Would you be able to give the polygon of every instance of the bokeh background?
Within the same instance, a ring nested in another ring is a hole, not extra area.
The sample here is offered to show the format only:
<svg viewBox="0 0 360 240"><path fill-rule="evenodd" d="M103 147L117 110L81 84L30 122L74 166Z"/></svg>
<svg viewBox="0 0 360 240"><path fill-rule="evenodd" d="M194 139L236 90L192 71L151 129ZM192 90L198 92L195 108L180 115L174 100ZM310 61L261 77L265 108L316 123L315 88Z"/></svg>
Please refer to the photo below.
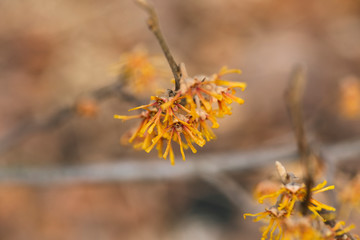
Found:
<svg viewBox="0 0 360 240"><path fill-rule="evenodd" d="M283 96L293 69L299 63L305 65L308 82L304 99L304 107L307 133L312 142L322 145L353 141L360 138L360 2L356 0L287 1L283 0L229 0L225 1L207 0L190 1L178 0L167 1L153 0L159 16L163 33L177 61L184 62L190 75L215 73L224 65L243 70L242 76L230 76L231 80L247 82L248 88L240 95L247 102L241 106L234 106L233 115L220 121L220 128L215 130L217 140L206 144L192 159L205 154L225 154L229 152L256 151L263 148L295 143ZM149 54L162 56L161 49L146 25L147 14L130 0L80 0L76 1L64 0L41 1L37 0L1 0L0 5L0 139L0 168L7 169L38 167L62 167L126 161L158 161L155 153L147 154L119 144L119 139L135 122L122 122L112 118L113 114L125 114L134 104L118 96L96 103L96 115L92 117L75 116L57 126L40 131L31 131L8 146L9 136L17 130L27 129L27 124L45 119L62 107L87 97L89 92L112 83L117 80L110 68L119 61L120 56L139 47L146 48ZM174 180L94 183L79 182L28 184L24 182L0 181L0 238L8 240L105 239L149 240L184 239L214 240L219 239L259 239L259 225L242 219L241 213L249 212L232 204L227 197L207 182L199 178L175 178ZM275 175L275 167L271 165L232 175L237 183L245 189L250 197L256 184ZM359 172L359 156L339 163L333 175L339 191ZM152 91L135 94L136 98L145 104ZM348 222L360 225L359 212L353 212ZM290 168L299 169L295 163ZM353 231L359 234L359 227Z"/></svg>

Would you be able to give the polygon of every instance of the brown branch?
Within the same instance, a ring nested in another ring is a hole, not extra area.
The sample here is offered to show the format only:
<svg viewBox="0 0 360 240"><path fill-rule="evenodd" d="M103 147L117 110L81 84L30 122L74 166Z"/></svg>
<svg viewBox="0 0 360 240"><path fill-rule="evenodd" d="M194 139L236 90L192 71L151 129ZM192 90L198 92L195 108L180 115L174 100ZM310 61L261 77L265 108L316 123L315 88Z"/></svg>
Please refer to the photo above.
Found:
<svg viewBox="0 0 360 240"><path fill-rule="evenodd" d="M302 107L302 102L306 81L304 68L301 66L297 66L294 70L290 79L289 83L288 88L285 93L286 102L289 113L296 137L298 149L302 157L307 157L309 150L309 145L306 139L304 127L304 123Z"/></svg>
<svg viewBox="0 0 360 240"><path fill-rule="evenodd" d="M76 101L69 105L56 110L51 115L40 120L36 120L32 119L28 120L20 125L16 127L12 130L6 135L0 139L0 155L4 153L10 149L15 146L27 137L39 132L41 132L58 127L65 123L75 116L77 115L76 108L78 102ZM129 102L134 102L140 105L140 101L132 95L127 93L123 89L123 84L120 77L118 81L90 92L87 97L92 99L96 102L100 102L114 96L118 96L125 100Z"/></svg>
<svg viewBox="0 0 360 240"><path fill-rule="evenodd" d="M228 176L224 173L218 173L216 174L200 174L200 178L208 183L215 188L221 193L235 206L237 211L241 212L245 209L249 212L253 212L260 211L261 207L257 204L255 204L253 200L248 191L247 191L239 184L235 180Z"/></svg>
<svg viewBox="0 0 360 240"><path fill-rule="evenodd" d="M305 70L303 66L297 66L294 70L290 80L288 88L285 94L286 103L292 124L295 134L298 149L305 172L304 180L306 187L306 195L302 204L301 211L305 216L308 212L308 205L310 201L311 197L311 189L315 183L313 178L315 173L314 166L314 162L316 162L316 157L311 148L306 138L303 113L302 106L302 102L306 83Z"/></svg>
<svg viewBox="0 0 360 240"><path fill-rule="evenodd" d="M175 91L178 91L180 88L180 82L181 74L179 66L174 59L166 42L161 32L159 24L158 17L153 6L152 6L145 0L136 0L136 4L137 3L149 14L149 18L147 22L149 28L153 33L158 41L167 60L174 76L175 80Z"/></svg>
<svg viewBox="0 0 360 240"><path fill-rule="evenodd" d="M56 167L52 168L28 167L24 166L11 168L12 167L0 168L0 182L14 182L26 184L41 184L46 185L56 183L60 184L78 182L99 183L103 182L156 181L160 181L199 177L199 175L208 175L222 173L238 173L243 171L247 171L273 165L275 161L286 162L298 160L299 155L293 145L278 147L273 147L266 149L256 149L246 152L238 152L218 154L201 155L190 157L184 162L177 158L176 167L171 167L169 161L157 160L137 161L134 159L114 159L112 163L105 163L82 166ZM326 156L331 154L331 161L335 164L342 160L352 159L360 156L360 139L344 142L333 145L324 146L320 149Z"/></svg>
<svg viewBox="0 0 360 240"><path fill-rule="evenodd" d="M320 159L314 152L307 140L305 132L304 121L302 106L302 102L306 83L305 70L303 66L297 66L294 70L293 74L290 80L289 86L285 94L286 101L288 110L295 133L297 144L298 149L305 172L304 180L306 187L306 194L302 202L301 207L301 211L303 215L309 214L308 206L310 203L311 197L311 190L314 184L315 168ZM336 223L335 219L330 220L324 223L331 226ZM350 233L344 233L350 239L354 239ZM327 212L323 213L319 212L320 215L326 216Z"/></svg>

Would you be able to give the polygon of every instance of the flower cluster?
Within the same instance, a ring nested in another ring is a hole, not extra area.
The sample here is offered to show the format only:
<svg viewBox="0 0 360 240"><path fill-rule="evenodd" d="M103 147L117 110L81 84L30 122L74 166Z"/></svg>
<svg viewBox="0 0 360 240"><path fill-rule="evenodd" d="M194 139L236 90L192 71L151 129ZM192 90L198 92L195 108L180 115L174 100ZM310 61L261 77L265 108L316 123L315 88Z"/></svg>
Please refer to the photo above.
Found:
<svg viewBox="0 0 360 240"><path fill-rule="evenodd" d="M179 146L183 160L185 160L184 149L190 148L194 154L196 150L193 143L201 147L207 142L215 138L212 128L219 128L217 118L232 114L230 103L235 102L242 104L244 100L235 96L236 88L245 89L246 84L241 82L232 82L223 80L223 76L230 73L241 73L240 70L223 67L220 72L211 76L202 76L189 77L186 72L184 65L182 63L181 68L182 76L180 82L180 89L177 91L169 91L167 96L152 96L150 104L139 106L128 111L141 110L140 114L132 116L114 115L114 118L125 120L137 118L142 119L139 126L129 139L129 142L134 144L134 147L150 152L154 148L158 149L159 156L165 159L169 156L172 164L174 164L174 153L171 142L176 142Z"/></svg>
<svg viewBox="0 0 360 240"><path fill-rule="evenodd" d="M269 194L262 196L258 199L261 204L266 199L276 198L276 205L266 208L264 212L254 214L244 213L244 219L248 216L257 217L253 220L256 222L263 219L269 221L268 225L264 230L262 236L262 240L266 239L270 233L269 240L274 239L274 235L276 231L275 239L336 239L337 236L341 236L351 229L353 227L351 226L342 230L341 222L331 227L330 220L333 221L333 214L328 214L335 211L335 208L329 206L314 199L312 196L319 193L334 189L334 186L326 186L327 182L325 181L311 189L311 197L307 207L310 213L308 216L302 216L298 208L305 199L304 199L307 194L306 187L303 183L298 182L296 177L292 177L288 182L284 183L280 189L274 193ZM279 170L286 169L277 161L278 172L283 175ZM290 176L287 172L286 175Z"/></svg>

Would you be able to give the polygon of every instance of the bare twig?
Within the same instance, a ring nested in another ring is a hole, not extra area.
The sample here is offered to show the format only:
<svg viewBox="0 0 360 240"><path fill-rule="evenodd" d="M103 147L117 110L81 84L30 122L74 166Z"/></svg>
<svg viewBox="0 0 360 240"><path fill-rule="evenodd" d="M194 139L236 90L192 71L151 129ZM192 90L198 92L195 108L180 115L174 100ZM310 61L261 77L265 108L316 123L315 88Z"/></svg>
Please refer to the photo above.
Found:
<svg viewBox="0 0 360 240"><path fill-rule="evenodd" d="M294 70L290 80L288 88L285 94L286 102L292 123L295 132L298 148L300 153L302 157L307 157L309 150L309 145L306 139L304 127L304 123L302 107L302 102L306 81L304 68L301 66L297 66Z"/></svg>
<svg viewBox="0 0 360 240"><path fill-rule="evenodd" d="M5 152L20 142L26 137L38 132L42 132L60 126L76 115L76 111L77 101L67 106L61 108L55 111L49 116L41 120L28 120L19 126L15 128L6 135L0 139L0 154ZM123 89L123 84L120 78L119 80L113 83L95 90L89 93L87 97L92 99L97 102L100 102L114 96L118 96L129 102L135 102L136 104L140 104L140 101L132 95L127 93Z"/></svg>
<svg viewBox="0 0 360 240"><path fill-rule="evenodd" d="M169 162L161 160L137 161L134 159L123 159L114 163L89 165L85 166L76 166L56 168L36 168L24 166L20 168L0 168L0 181L23 183L24 184L42 184L63 183L84 182L95 183L116 181L117 182L140 181L160 181L196 177L200 175L215 174L226 172L239 172L271 165L276 161L286 162L298 160L298 155L296 149L291 145L274 148L266 149L257 149L247 152L239 152L219 154L203 155L191 157L185 162L178 160L175 167L171 167ZM331 161L335 164L340 161L360 156L360 139L322 147L321 150L327 155L331 153Z"/></svg>
<svg viewBox="0 0 360 240"><path fill-rule="evenodd" d="M305 172L305 179L304 179L306 187L306 195L302 204L302 212L304 215L308 213L308 205L311 198L311 189L314 185L314 181L313 177L315 172L314 169L314 161L316 161L316 157L310 147L305 135L304 122L302 107L302 101L304 93L306 82L305 71L303 66L297 66L294 71L289 83L289 86L286 92L285 96L288 109L292 124L294 129L297 142L298 149Z"/></svg>
<svg viewBox="0 0 360 240"><path fill-rule="evenodd" d="M174 59L166 42L161 32L157 15L153 6L152 6L145 0L136 0L136 4L137 3L149 14L149 18L147 22L149 28L153 33L157 39L169 64L175 79L175 91L178 91L180 88L180 82L181 74L179 66Z"/></svg>
<svg viewBox="0 0 360 240"><path fill-rule="evenodd" d="M303 215L308 214L308 205L310 204L311 194L311 188L313 187L314 183L315 167L319 160L319 156L316 156L312 148L308 142L306 138L302 106L302 103L306 81L305 72L304 67L298 65L295 69L292 77L290 81L288 89L285 96L288 109L296 137L298 150L300 154L301 160L305 170L305 175L304 180L306 187L306 194L302 203L301 210ZM331 226L336 223L335 219L330 220L324 223ZM344 233L350 239L354 239L350 233ZM318 212L321 215L326 215L327 213Z"/></svg>
<svg viewBox="0 0 360 240"><path fill-rule="evenodd" d="M219 173L215 174L200 174L201 179L202 179L214 187L225 196L226 196L229 201L236 207L237 211L241 212L245 209L250 212L260 211L261 207L257 204L255 204L253 200L248 191L247 191L233 179L224 173Z"/></svg>

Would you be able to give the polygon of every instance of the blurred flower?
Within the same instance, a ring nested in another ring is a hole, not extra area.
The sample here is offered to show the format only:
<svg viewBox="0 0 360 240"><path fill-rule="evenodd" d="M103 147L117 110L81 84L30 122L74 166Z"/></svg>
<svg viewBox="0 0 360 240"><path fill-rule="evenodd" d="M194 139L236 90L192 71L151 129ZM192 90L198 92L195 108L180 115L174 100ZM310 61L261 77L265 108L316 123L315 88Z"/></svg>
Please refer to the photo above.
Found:
<svg viewBox="0 0 360 240"><path fill-rule="evenodd" d="M296 217L288 218L282 222L282 225L284 230L282 239L287 240L299 240L303 239L327 240L335 239L341 235L337 233L338 226L332 228L328 225L327 225L321 220L312 216L303 216L297 215Z"/></svg>
<svg viewBox="0 0 360 240"><path fill-rule="evenodd" d="M354 208L355 209L360 212L360 174L358 174L355 178L345 185L339 195L341 203L342 201L342 206L350 211Z"/></svg>
<svg viewBox="0 0 360 240"><path fill-rule="evenodd" d="M344 78L340 83L340 110L343 116L350 119L356 118L360 116L360 79L350 76L351 77Z"/></svg>
<svg viewBox="0 0 360 240"><path fill-rule="evenodd" d="M291 182L286 184L278 191L269 195L265 195L259 198L259 202L262 203L267 198L280 197L281 201L279 204L279 209L286 209L288 217L292 213L294 206L297 201L303 201L306 194L306 189L305 185L299 183ZM321 217L318 212L323 209L330 211L335 211L335 208L322 203L312 198L309 200L310 205L308 207L311 212L316 216ZM311 189L312 194L311 195L330 190L334 189L334 185L326 187L324 186L328 183L325 180L324 182Z"/></svg>
<svg viewBox="0 0 360 240"><path fill-rule="evenodd" d="M269 239L272 240L276 231L276 239L298 240L303 239L317 239L321 240L340 239L348 239L346 233L354 227L353 225L343 228L344 222L335 223L334 214L328 214L336 209L311 198L315 194L334 189L334 186L326 186L327 182L325 181L311 189L311 197L309 203L308 208L312 214L303 215L300 211L298 206L303 202L306 195L306 188L304 184L297 182L298 178L292 174L287 172L281 163L276 162L278 172L283 182L288 179L287 183L284 183L280 190L260 197L258 202L262 203L266 198L276 198L276 204L262 212L255 214L244 213L244 219L248 216L256 217L254 221L264 220L268 222L267 226L262 229L262 240L266 239L270 233Z"/></svg>
<svg viewBox="0 0 360 240"><path fill-rule="evenodd" d="M93 100L89 99L82 99L78 101L77 101L75 106L76 112L79 115L85 117L92 117L96 116L99 110L98 107L97 103Z"/></svg>
<svg viewBox="0 0 360 240"><path fill-rule="evenodd" d="M156 89L159 84L170 76L170 72L167 71L167 67L166 63L163 58L157 57L150 57L146 50L138 47L132 52L123 54L120 58L120 60L117 64L112 67L112 71L117 75L122 76L122 79L127 86L129 90L135 93L152 92Z"/></svg>
<svg viewBox="0 0 360 240"><path fill-rule="evenodd" d="M268 209L265 209L265 212L254 214L244 214L244 219L247 216L253 216L258 217L253 221L258 221L269 216L270 217L268 226L263 232L262 239L266 239L269 232L270 232L270 240L273 239L273 235L277 227L279 230L276 239L280 239L283 232L282 226L283 220L290 218L294 213L294 206L296 202L303 201L306 194L306 189L304 185L291 182L285 185L279 190L277 192L266 195L259 198L259 202L263 203L264 199L269 198L277 198L277 204ZM335 211L334 208L319 202L311 197L310 201L311 205L307 206L314 215L314 217L318 217L324 221L323 217L317 212L323 209L331 211ZM321 238L317 238L318 233L310 228L305 231L303 228L300 232L296 228L295 230L296 234L293 233L289 235L293 237L300 233L302 237L312 237L310 238L298 238L300 239L323 239ZM326 191L334 188L333 186L325 187L326 181L311 189L312 193L314 194ZM297 239L295 238L288 238L291 239Z"/></svg>
<svg viewBox="0 0 360 240"><path fill-rule="evenodd" d="M279 187L279 183L274 181L266 180L264 180L262 181L256 185L256 186L253 193L254 193L254 198L257 199L265 195L269 195L274 193L278 191ZM273 199L269 198L270 202L270 203L274 204L276 203L276 199Z"/></svg>
<svg viewBox="0 0 360 240"><path fill-rule="evenodd" d="M331 228L332 232L332 234L331 235L341 239L350 239L346 236L343 235L347 233L351 230L355 228L355 225L353 224L345 228L342 227L345 226L345 222L343 221L341 221L336 224L335 225L335 226Z"/></svg>

